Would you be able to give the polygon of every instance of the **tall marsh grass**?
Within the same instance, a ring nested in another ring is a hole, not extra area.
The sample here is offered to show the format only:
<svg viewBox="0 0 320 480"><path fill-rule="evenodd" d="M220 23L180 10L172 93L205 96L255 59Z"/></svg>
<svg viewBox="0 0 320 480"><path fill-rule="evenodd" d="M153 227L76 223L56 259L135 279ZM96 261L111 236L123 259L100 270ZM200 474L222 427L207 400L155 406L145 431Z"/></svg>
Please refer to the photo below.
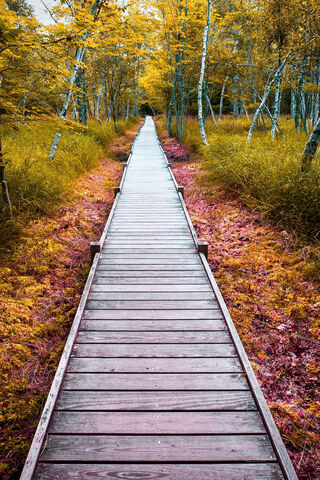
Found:
<svg viewBox="0 0 320 480"><path fill-rule="evenodd" d="M106 155L108 147L113 138L117 135L111 122L106 127L90 119L88 128L76 127L69 129L64 129L58 149L53 161L48 160L48 153L56 128L45 123L26 126L17 130L9 130L2 133L3 149L6 153L7 166L6 173L8 186L13 208L13 220L8 219L8 214L0 194L0 245L19 229L26 219L36 215L48 213L52 207L62 200L71 192L74 180L81 174L95 166L100 158ZM121 134L134 123L132 119L128 122L120 121L119 130Z"/></svg>
<svg viewBox="0 0 320 480"><path fill-rule="evenodd" d="M207 125L208 148L202 145L197 119L187 119L183 142L192 150L199 154L203 176L202 180L208 184L219 183L225 184L228 188L238 192L248 205L258 209L287 229L296 233L300 236L316 239L320 239L320 156L318 152L309 173L301 173L300 158L308 136L304 133L297 134L294 128L292 120L288 117L281 117L280 122L282 131L273 142L270 137L270 129L264 130L262 125L255 131L251 143L247 144L247 135L250 124L249 120L226 117L216 127L210 120Z"/></svg>

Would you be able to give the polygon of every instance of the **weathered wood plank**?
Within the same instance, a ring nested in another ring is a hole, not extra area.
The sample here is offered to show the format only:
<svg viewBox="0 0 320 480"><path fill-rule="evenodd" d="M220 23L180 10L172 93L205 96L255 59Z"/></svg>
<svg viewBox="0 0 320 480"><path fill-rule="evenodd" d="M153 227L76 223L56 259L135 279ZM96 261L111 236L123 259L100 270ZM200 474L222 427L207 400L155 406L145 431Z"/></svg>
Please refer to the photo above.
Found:
<svg viewBox="0 0 320 480"><path fill-rule="evenodd" d="M139 310L141 309L127 310L86 310L84 314L84 318L87 319L135 320L198 320L196 319L205 320L212 320L221 319L222 317L221 311L218 309L204 310L183 310L185 309L177 310Z"/></svg>
<svg viewBox="0 0 320 480"><path fill-rule="evenodd" d="M195 343L205 344L220 343L231 343L231 339L229 333L226 331L178 331L170 332L160 331L146 332L142 331L138 332L90 331L80 331L77 336L76 343L79 344L83 343L87 344L92 343L103 344L101 343L112 344L124 343L131 344L153 344L181 344L186 343L190 344Z"/></svg>
<svg viewBox="0 0 320 480"><path fill-rule="evenodd" d="M165 256L169 253L169 254L174 253L177 255L189 254L188 253L192 254L196 251L194 244L189 246L185 244L180 245L167 243L166 244L152 243L146 241L146 242L139 244L134 242L125 244L119 242L115 242L109 245L102 250L104 254L111 254L115 256L123 254L130 255L139 254L143 253L148 252L148 254L155 254Z"/></svg>
<svg viewBox="0 0 320 480"><path fill-rule="evenodd" d="M89 299L91 300L112 301L149 301L166 301L171 300L176 301L181 300L190 302L191 301L197 301L196 304L200 300L215 300L213 292L183 292L179 291L175 292L149 292L145 291L139 292L103 292L91 291Z"/></svg>
<svg viewBox="0 0 320 480"><path fill-rule="evenodd" d="M121 271L133 271L135 272L140 271L144 271L148 272L157 271L157 272L166 271L176 272L195 271L200 272L203 276L203 267L199 264L175 264L171 263L161 264L153 264L152 262L149 264L142 265L138 263L132 264L124 264L114 263L109 265L107 264L99 263L96 271Z"/></svg>
<svg viewBox="0 0 320 480"><path fill-rule="evenodd" d="M198 464L109 464L72 464L72 469L70 469L70 464L50 464L40 464L33 480L73 480L78 479L85 480L100 479L115 480L113 479L142 480L219 480L284 480L280 469L277 464L271 463L261 463L245 464L241 463L213 464L208 463Z"/></svg>
<svg viewBox="0 0 320 480"><path fill-rule="evenodd" d="M124 270L110 269L106 270L104 269L96 272L95 278L110 277L121 278L130 277L136 278L138 282L140 278L145 278L143 277L152 278L172 278L170 277L179 278L189 278L199 277L203 280L208 281L201 270L181 270L169 271L161 270L163 271L155 270L149 270L143 271L135 270Z"/></svg>
<svg viewBox="0 0 320 480"><path fill-rule="evenodd" d="M182 373L176 374L158 374L154 373L142 374L120 374L116 373L108 374L101 373L97 374L81 373L66 373L62 389L69 390L166 390L248 390L248 385L245 377L242 373L224 374L218 373L204 374L200 373L192 374L186 374Z"/></svg>
<svg viewBox="0 0 320 480"><path fill-rule="evenodd" d="M122 292L126 294L130 292L196 292L208 292L212 293L212 290L210 289L210 285L206 283L202 284L171 284L152 284L150 285L146 284L144 285L133 283L130 285L124 285L120 284L116 285L112 284L96 284L96 282L92 285L91 290L93 292Z"/></svg>
<svg viewBox="0 0 320 480"><path fill-rule="evenodd" d="M239 360L235 358L162 358L155 359L151 358L83 358L72 358L68 365L68 373L186 373L216 373L220 372L227 373L239 373L243 371Z"/></svg>
<svg viewBox="0 0 320 480"><path fill-rule="evenodd" d="M250 391L246 390L234 391L129 391L74 391L62 390L55 409L62 410L112 411L211 411L252 411L256 410L256 406Z"/></svg>
<svg viewBox="0 0 320 480"><path fill-rule="evenodd" d="M119 310L160 310L183 309L195 310L200 309L217 309L217 302L213 299L211 300L136 300L89 300L87 304L87 309Z"/></svg>
<svg viewBox="0 0 320 480"><path fill-rule="evenodd" d="M205 277L188 277L180 276L162 277L156 276L152 277L118 276L119 277L105 276L100 274L95 276L94 284L103 285L165 285L172 286L176 285L180 282L182 286L191 283L195 286L204 285L208 285L207 281Z"/></svg>
<svg viewBox="0 0 320 480"><path fill-rule="evenodd" d="M129 436L123 435L49 435L45 449L41 457L41 461L72 461L115 462L134 462L138 460L142 462L182 462L209 461L230 462L241 461L245 458L247 462L266 462L275 461L275 456L267 435L219 435L215 436L207 435L185 436L172 435L168 436L162 435Z"/></svg>
<svg viewBox="0 0 320 480"><path fill-rule="evenodd" d="M87 320L83 319L82 321L80 330L85 331L136 331L155 331L153 330L173 332L174 331L205 331L220 330L225 331L228 329L222 320L153 320L155 321L147 320Z"/></svg>
<svg viewBox="0 0 320 480"><path fill-rule="evenodd" d="M160 265L180 266L181 264L183 267L196 265L195 266L200 265L200 260L195 254L188 256L181 254L175 257L173 256L168 258L168 255L163 256L156 258L156 256L139 255L133 256L132 254L129 258L119 255L110 257L102 255L100 259L99 265L111 265L109 266L118 265L137 265L137 262L139 265L154 266L156 270Z"/></svg>
<svg viewBox="0 0 320 480"><path fill-rule="evenodd" d="M141 435L158 434L213 434L260 434L265 432L259 412L110 412L64 412L58 411L54 413L48 433L61 434L137 434Z"/></svg>
<svg viewBox="0 0 320 480"><path fill-rule="evenodd" d="M236 356L235 347L231 344L146 344L99 344L75 344L72 355L79 357L139 357L199 357L232 357Z"/></svg>

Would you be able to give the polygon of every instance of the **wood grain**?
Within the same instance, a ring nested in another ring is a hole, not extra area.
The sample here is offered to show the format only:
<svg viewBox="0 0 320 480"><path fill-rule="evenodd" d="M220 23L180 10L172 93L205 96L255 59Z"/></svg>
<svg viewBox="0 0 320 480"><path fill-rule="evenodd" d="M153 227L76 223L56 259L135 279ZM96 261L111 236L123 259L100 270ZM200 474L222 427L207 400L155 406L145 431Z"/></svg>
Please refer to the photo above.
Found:
<svg viewBox="0 0 320 480"><path fill-rule="evenodd" d="M236 357L236 352L233 344L168 344L142 344L138 345L130 344L114 344L110 345L106 344L75 344L72 355L76 357L126 357L130 358L141 357L152 357L156 358L161 357L172 357L176 358L183 357L201 357L205 358L210 357Z"/></svg>
<svg viewBox="0 0 320 480"><path fill-rule="evenodd" d="M128 435L49 435L45 449L41 457L42 461L53 461L112 462L134 462L138 457L140 462L182 462L209 461L230 462L241 461L245 458L247 462L266 462L275 461L275 456L267 435L218 435L214 436L210 435L183 436L173 435L168 436L162 435L146 435L142 436Z"/></svg>
<svg viewBox="0 0 320 480"><path fill-rule="evenodd" d="M282 480L283 477L279 466L273 463L255 463L251 464L235 463L212 464L208 463L198 464L144 464L73 464L70 470L70 464L48 464L44 463L39 465L34 480L73 480L77 479L86 480L98 479L109 480L121 479L126 480L217 480Z"/></svg>
<svg viewBox="0 0 320 480"><path fill-rule="evenodd" d="M87 373L118 373L123 372L130 373L178 373L189 372L194 373L198 372L207 373L215 373L219 372L228 373L243 372L239 359L233 358L182 358L134 358L79 358L75 357L70 360L67 371L70 372Z"/></svg>
<svg viewBox="0 0 320 480"><path fill-rule="evenodd" d="M107 310L101 309L97 310L93 309L87 309L84 314L84 319L91 319L134 320L215 320L222 319L222 315L219 308L214 308L209 310L203 310L199 309L195 310L187 310L183 309L177 310L143 310L139 309L115 310Z"/></svg>
<svg viewBox="0 0 320 480"><path fill-rule="evenodd" d="M76 340L78 344L83 343L87 344L92 343L105 344L119 343L124 344L126 343L131 344L148 343L165 344L202 343L200 344L209 343L232 343L228 331L194 331L183 331L165 332L161 331L145 332L123 332L101 331L80 331Z"/></svg>
<svg viewBox="0 0 320 480"><path fill-rule="evenodd" d="M124 374L113 373L107 374L101 373L97 374L83 373L67 373L64 378L63 389L70 390L168 390L247 390L248 386L246 378L242 373L226 374L217 373L205 374L202 373L190 374L179 373L175 374L158 374L154 373L142 374Z"/></svg>
<svg viewBox="0 0 320 480"><path fill-rule="evenodd" d="M164 320L91 320L83 319L81 326L81 331L136 331L134 332L143 331L165 331L169 332L176 331L215 331L219 330L223 331L227 330L225 323L220 320Z"/></svg>
<svg viewBox="0 0 320 480"><path fill-rule="evenodd" d="M55 434L137 434L141 435L172 434L184 435L197 434L260 434L265 432L259 412L65 412L59 411L54 413L49 432Z"/></svg>
<svg viewBox="0 0 320 480"><path fill-rule="evenodd" d="M217 302L213 299L209 300L189 300L184 300L110 300L89 300L87 304L87 309L117 310L128 310L133 309L142 310L158 310L183 309L189 309L193 310L204 309L217 309Z"/></svg>
<svg viewBox="0 0 320 480"><path fill-rule="evenodd" d="M56 410L116 411L230 411L252 411L256 410L256 406L250 391L246 390L230 391L120 391L74 391L62 390L58 399Z"/></svg>
<svg viewBox="0 0 320 480"><path fill-rule="evenodd" d="M210 292L212 295L212 290L208 283L200 284L192 284L183 283L177 284L175 283L171 285L165 284L148 284L142 285L133 283L129 285L101 284L94 283L91 288L91 292L105 292L112 293L110 292L125 293L133 293L160 292L167 292L171 293L176 292Z"/></svg>

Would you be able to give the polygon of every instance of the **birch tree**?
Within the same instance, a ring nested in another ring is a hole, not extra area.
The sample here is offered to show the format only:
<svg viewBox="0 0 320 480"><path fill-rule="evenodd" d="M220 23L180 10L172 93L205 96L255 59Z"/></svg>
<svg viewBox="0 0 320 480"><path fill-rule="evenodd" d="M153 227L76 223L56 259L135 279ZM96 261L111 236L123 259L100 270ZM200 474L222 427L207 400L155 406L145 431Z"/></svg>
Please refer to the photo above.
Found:
<svg viewBox="0 0 320 480"><path fill-rule="evenodd" d="M207 7L207 22L205 27L204 27L202 52L200 76L198 86L198 116L201 136L204 145L208 145L203 118L202 103L203 87L203 83L205 71L206 63L207 50L209 34L210 23L211 7L211 0L208 0Z"/></svg>

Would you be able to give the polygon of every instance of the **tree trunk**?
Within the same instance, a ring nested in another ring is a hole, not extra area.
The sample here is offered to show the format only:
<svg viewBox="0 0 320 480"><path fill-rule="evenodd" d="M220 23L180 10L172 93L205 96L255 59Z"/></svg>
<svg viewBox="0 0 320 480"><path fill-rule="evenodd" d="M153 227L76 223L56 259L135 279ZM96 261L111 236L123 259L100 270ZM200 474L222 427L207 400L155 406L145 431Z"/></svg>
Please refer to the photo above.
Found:
<svg viewBox="0 0 320 480"><path fill-rule="evenodd" d="M320 139L320 111L319 113L317 123L316 123L314 128L306 144L302 155L301 162L301 167L302 171L307 171L309 170L318 147Z"/></svg>
<svg viewBox="0 0 320 480"><path fill-rule="evenodd" d="M221 121L222 116L223 104L225 90L226 86L229 76L227 75L223 84L220 97L219 115L218 121Z"/></svg>
<svg viewBox="0 0 320 480"><path fill-rule="evenodd" d="M211 4L211 0L208 0L208 8L207 23L204 29L203 42L203 46L201 64L201 69L199 82L198 87L198 114L200 130L202 138L204 145L208 145L204 126L202 108L202 96L203 82L205 70L206 58L207 52L207 48L209 33L210 22Z"/></svg>
<svg viewBox="0 0 320 480"><path fill-rule="evenodd" d="M253 131L257 120L265 105L267 99L274 84L278 79L283 69L284 68L289 56L289 53L288 55L281 64L275 74L273 78L269 84L267 88L260 104L256 111L249 131L247 141L250 142L252 137Z"/></svg>
<svg viewBox="0 0 320 480"><path fill-rule="evenodd" d="M208 96L209 95L206 95L206 99L208 107L209 107L212 118L213 121L216 126L217 124L217 122L215 118L214 112L212 108L211 102Z"/></svg>
<svg viewBox="0 0 320 480"><path fill-rule="evenodd" d="M12 210L12 206L9 194L8 186L7 184L5 172L5 163L3 159L2 145L2 141L0 136L0 179L2 190L2 195L4 203L8 209L9 215L11 219L13 217Z"/></svg>
<svg viewBox="0 0 320 480"><path fill-rule="evenodd" d="M97 98L96 105L96 118L99 123L100 124L101 124L100 113L100 107L101 99L103 96L105 89L105 77L103 73L102 83L101 81L101 87Z"/></svg>
<svg viewBox="0 0 320 480"><path fill-rule="evenodd" d="M291 118L295 118L296 108L296 97L295 92L293 88L291 88L291 95L290 112Z"/></svg>
<svg viewBox="0 0 320 480"><path fill-rule="evenodd" d="M76 84L78 90L77 95L78 114L78 118L80 123L86 126L88 118L87 104L86 83L85 85L84 69L79 69L77 74L76 81L75 80Z"/></svg>
<svg viewBox="0 0 320 480"><path fill-rule="evenodd" d="M274 139L276 130L277 119L280 113L280 109L281 97L280 93L281 79L281 75L278 76L276 87L275 98L274 109L274 113L272 119L272 123L271 134L272 140Z"/></svg>

